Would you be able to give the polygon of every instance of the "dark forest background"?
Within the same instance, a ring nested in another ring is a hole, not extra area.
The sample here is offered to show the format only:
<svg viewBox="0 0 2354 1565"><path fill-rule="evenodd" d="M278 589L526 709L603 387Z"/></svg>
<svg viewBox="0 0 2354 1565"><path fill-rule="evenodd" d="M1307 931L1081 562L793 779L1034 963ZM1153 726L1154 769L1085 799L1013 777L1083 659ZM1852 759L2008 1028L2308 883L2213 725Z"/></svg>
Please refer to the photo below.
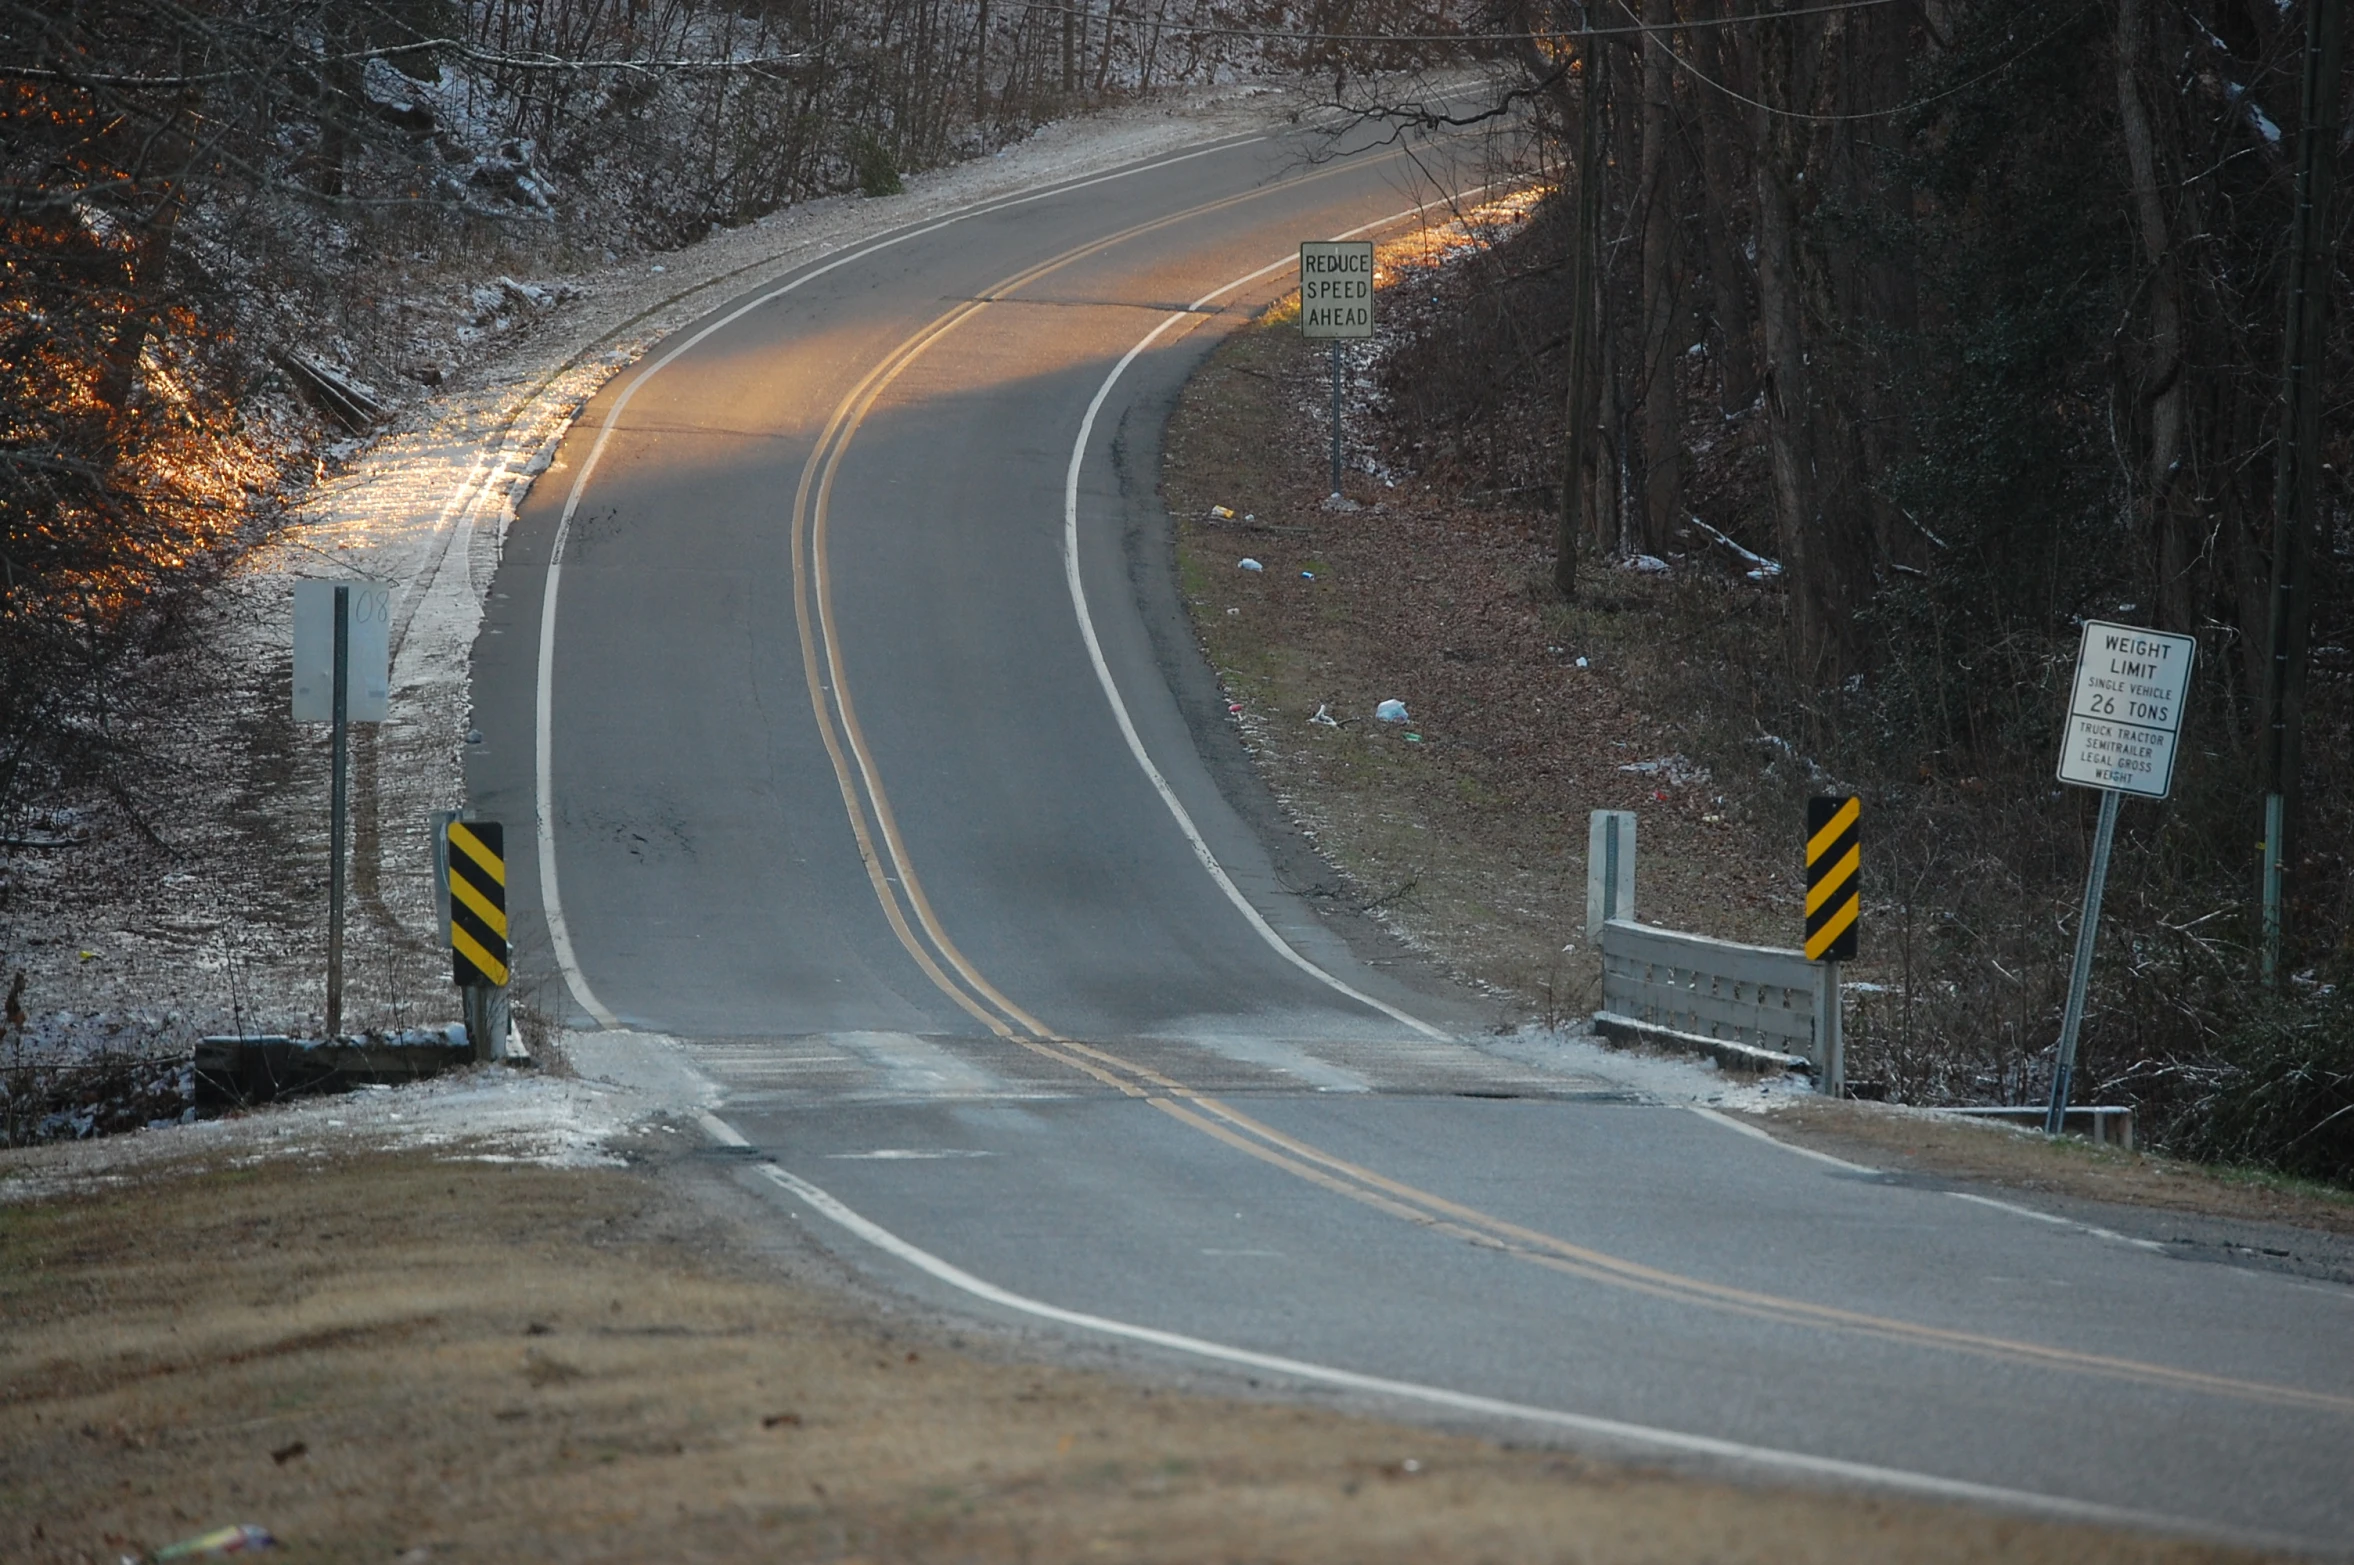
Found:
<svg viewBox="0 0 2354 1565"><path fill-rule="evenodd" d="M1499 12L1536 115L1552 194L1381 374L1397 442L1424 469L1543 509L1558 600L1610 597L1612 559L1670 557L1690 678L1658 696L1720 776L1779 770L1789 792L1862 791L1877 983L1856 994L1855 1069L1906 1102L2038 1102L2047 1092L2098 796L2052 778L2082 620L2102 617L2196 636L2198 671L2171 800L2124 806L2076 1097L2131 1102L2170 1148L2354 1181L2354 715L2348 568L2354 557L2354 354L2343 54L2306 0L1902 0L1845 7L1735 0L1520 1ZM2259 891L2268 791L2287 804L2282 941L2269 973ZM2300 159L2310 163L2311 236L2297 224ZM2287 330L2302 274L2306 332L2293 355ZM2303 363L2303 427L2290 412L2290 362Z"/></svg>
<svg viewBox="0 0 2354 1565"><path fill-rule="evenodd" d="M2097 615L2196 635L2200 669L2172 800L2126 807L2085 1063L2085 1093L2136 1101L2175 1148L2354 1181L2354 631L2345 588L2354 546L2354 284L2348 276L2346 69L2305 0L1496 0L1484 7L1343 0L736 0L0 0L0 822L61 784L124 765L107 736L125 665L177 635L187 606L313 472L316 455L439 381L465 336L573 260L671 246L825 193L896 190L902 172L982 152L1076 107L1243 71L1304 75L1361 117L1478 119L1476 102L1417 89L1445 72L1485 72L1499 122L1530 127L1544 201L1383 373L1391 419L1413 428L1424 466L1539 507L1558 562L1544 590L1574 602L1614 556L1677 556L1682 610L1711 673L1687 693L1698 745L1728 757L1781 746L1791 787L1855 786L1873 802L1869 892L1897 959L1858 1017L1859 1069L1910 1101L2029 1100L2044 1086L2089 832L2091 797L2050 778L2079 621ZM2281 953L2270 973L2257 906L2266 792L2288 804ZM460 298L456 317L412 307L401 291ZM2292 297L2311 329L2291 353Z"/></svg>

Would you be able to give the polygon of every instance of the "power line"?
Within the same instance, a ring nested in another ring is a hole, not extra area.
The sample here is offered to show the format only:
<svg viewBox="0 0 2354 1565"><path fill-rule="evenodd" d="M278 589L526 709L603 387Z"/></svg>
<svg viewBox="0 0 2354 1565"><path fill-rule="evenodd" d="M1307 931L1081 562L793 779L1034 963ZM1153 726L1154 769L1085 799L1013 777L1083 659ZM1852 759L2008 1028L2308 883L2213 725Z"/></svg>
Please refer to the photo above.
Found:
<svg viewBox="0 0 2354 1565"><path fill-rule="evenodd" d="M570 59L549 54L511 55L483 49L456 39L432 39L344 52L303 56L298 63L308 66L353 63L436 51L454 54L476 65L530 71L715 71L782 67L803 64L809 57L806 52L739 59ZM74 71L49 67L0 65L0 79L47 82L76 87L141 88L184 88L238 80L272 71L276 66L258 62L248 66L205 73L171 76L143 76Z"/></svg>
<svg viewBox="0 0 2354 1565"><path fill-rule="evenodd" d="M1993 67L1954 86L1924 97L1883 109L1836 114L1821 114L1783 108L1743 94L1729 85L1714 79L1678 52L1660 35L1651 41L1692 78L1738 102L1779 117L1813 123L1843 123L1888 118L1906 114L1961 93L2008 70L2079 20L2092 6L2081 6L2034 42ZM1738 20L1750 21L1773 20L1815 13L1792 9ZM1673 30L1668 26L1644 28L1647 33L1661 35ZM1618 0L1621 9L1634 14L1626 0Z"/></svg>
<svg viewBox="0 0 2354 1565"><path fill-rule="evenodd" d="M1668 24L1646 24L1637 19L1632 26L1576 27L1533 32L1385 33L1298 32L1264 28L1158 23L1142 16L1122 17L1087 6L1036 3L1028 8L1048 14L1118 22L1177 36L1248 38L1274 42L1400 44L1472 44L1632 37L1684 28L1728 27L1784 18L1840 13L1876 8L1896 0L1838 0L1828 3L1778 12L1770 16L1725 17Z"/></svg>

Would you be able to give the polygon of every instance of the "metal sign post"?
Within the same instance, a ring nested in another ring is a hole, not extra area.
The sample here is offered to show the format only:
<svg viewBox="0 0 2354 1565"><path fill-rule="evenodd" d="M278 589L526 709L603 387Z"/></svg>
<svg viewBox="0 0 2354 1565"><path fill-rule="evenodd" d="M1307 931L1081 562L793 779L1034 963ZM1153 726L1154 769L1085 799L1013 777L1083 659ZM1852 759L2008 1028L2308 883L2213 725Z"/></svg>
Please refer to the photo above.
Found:
<svg viewBox="0 0 2354 1565"><path fill-rule="evenodd" d="M331 1040L342 1036L343 950L345 929L346 847L348 832L348 739L350 648L350 592L345 584L333 588L331 731L331 784L330 899L324 1034Z"/></svg>
<svg viewBox="0 0 2354 1565"><path fill-rule="evenodd" d="M388 712L390 589L372 584L307 581L294 585L292 715L295 721L331 723L329 918L325 1031L330 1039L341 1036L348 824L348 729L351 722L384 722Z"/></svg>
<svg viewBox="0 0 2354 1565"><path fill-rule="evenodd" d="M2067 731L2057 773L2060 782L2103 790L2055 1065L2052 1094L2045 1125L2047 1135L2060 1135L2064 1125L2119 804L2126 792L2161 799L2169 795L2184 703L2197 647L2194 638L2104 622L2086 621L2076 668Z"/></svg>
<svg viewBox="0 0 2354 1565"><path fill-rule="evenodd" d="M1341 494L1342 446L1342 373L1340 343L1344 340L1361 340L1373 337L1374 245L1369 241L1305 241L1300 246L1301 326L1304 340L1330 340L1332 393L1330 494L1337 499Z"/></svg>
<svg viewBox="0 0 2354 1565"><path fill-rule="evenodd" d="M1341 429L1342 407L1342 371L1340 341L1334 338L1330 346L1331 391L1330 442L1330 494L1335 497L1341 496L1342 442Z"/></svg>
<svg viewBox="0 0 2354 1565"><path fill-rule="evenodd" d="M2051 1100L2045 1124L2047 1136L2062 1134L2082 1018L2086 1003L2101 903L2121 794L2116 789L2103 791L2059 1042Z"/></svg>

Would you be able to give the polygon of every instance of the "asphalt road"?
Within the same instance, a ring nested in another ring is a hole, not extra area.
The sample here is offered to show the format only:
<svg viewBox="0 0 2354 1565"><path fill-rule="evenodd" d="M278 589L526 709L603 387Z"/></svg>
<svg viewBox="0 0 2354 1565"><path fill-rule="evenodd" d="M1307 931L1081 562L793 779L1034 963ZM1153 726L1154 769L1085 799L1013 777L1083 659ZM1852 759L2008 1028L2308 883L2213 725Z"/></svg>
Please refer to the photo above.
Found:
<svg viewBox="0 0 2354 1565"><path fill-rule="evenodd" d="M2354 1289L2183 1259L2179 1251L1812 1160L1613 1082L1481 1040L1492 1006L1418 975L1412 958L1299 888L1316 870L1253 785L1186 626L1153 479L1166 410L1220 327L1281 290L1296 243L1384 224L1479 176L1424 143L1327 158L1298 132L1225 143L910 229L763 284L619 379L589 406L512 529L476 660L471 799L507 830L521 984L620 1051L662 1034L726 1096L711 1127L769 1159L745 1174L881 1284L943 1307L1190 1358L1417 1416L1709 1464L2145 1520L2342 1551L2354 1537Z"/></svg>

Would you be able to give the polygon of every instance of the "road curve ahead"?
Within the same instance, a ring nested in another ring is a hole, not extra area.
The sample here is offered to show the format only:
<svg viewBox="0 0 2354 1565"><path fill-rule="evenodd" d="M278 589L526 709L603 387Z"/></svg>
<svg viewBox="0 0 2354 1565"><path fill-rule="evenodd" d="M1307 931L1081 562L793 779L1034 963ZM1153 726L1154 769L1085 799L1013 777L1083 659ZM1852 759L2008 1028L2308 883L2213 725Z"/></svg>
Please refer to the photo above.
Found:
<svg viewBox="0 0 2354 1565"><path fill-rule="evenodd" d="M2354 1539L2354 1289L2187 1260L2161 1237L2110 1234L1795 1154L1707 1118L1474 1038L1488 1012L1294 894L1298 847L1271 836L1186 625L1152 477L1166 409L1217 331L1284 288L1298 240L1390 230L1481 176L1429 143L1331 148L1300 131L1226 140L909 227L766 281L675 339L590 404L512 529L475 660L471 801L507 832L523 985L617 1054L675 1048L726 1095L711 1130L765 1154L744 1172L884 1285L969 1314L1028 1320L1426 1417L1723 1467L2336 1549Z"/></svg>

